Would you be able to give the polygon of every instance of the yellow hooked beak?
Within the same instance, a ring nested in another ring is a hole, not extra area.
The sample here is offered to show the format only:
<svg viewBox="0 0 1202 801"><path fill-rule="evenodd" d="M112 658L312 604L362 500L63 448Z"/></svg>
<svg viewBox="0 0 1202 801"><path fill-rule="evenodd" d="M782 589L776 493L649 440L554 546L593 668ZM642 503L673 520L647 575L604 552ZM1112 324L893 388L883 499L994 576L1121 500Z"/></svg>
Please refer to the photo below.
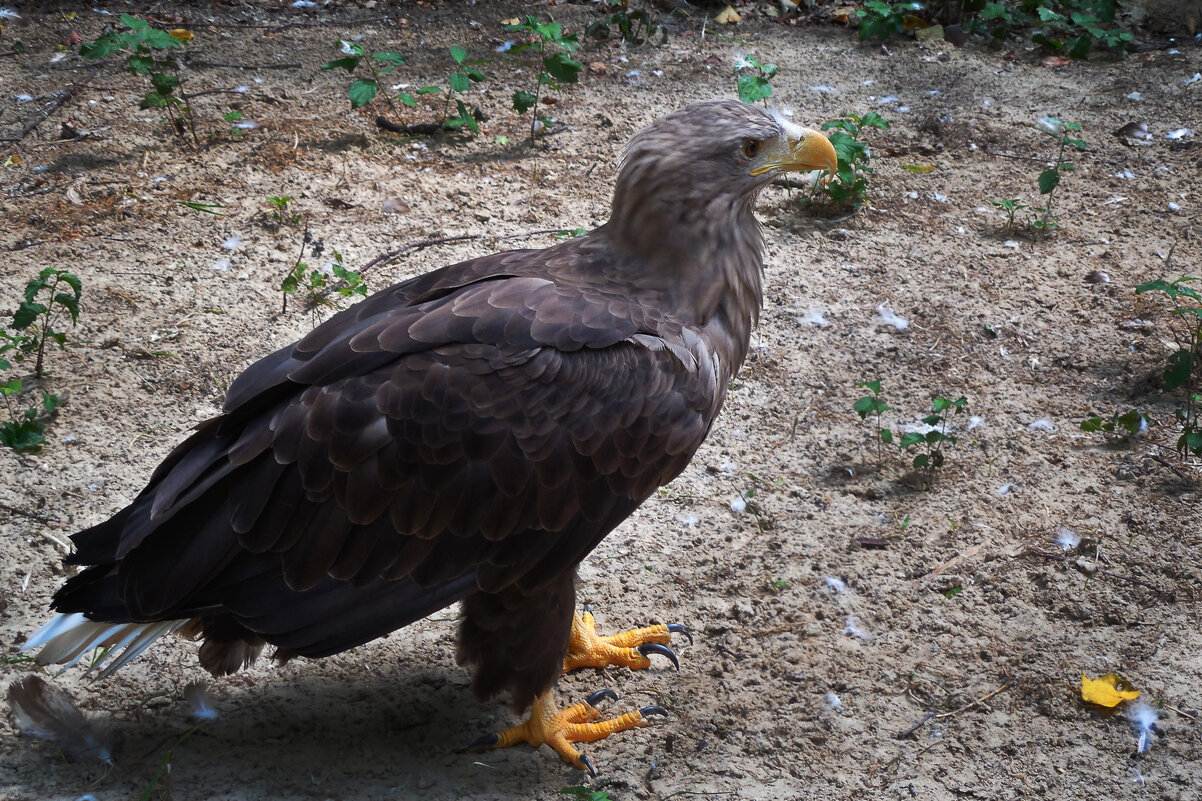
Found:
<svg viewBox="0 0 1202 801"><path fill-rule="evenodd" d="M752 163L750 172L751 176L759 176L773 170L782 171L808 171L821 170L833 173L837 169L838 158L835 150L826 135L819 131L790 125L785 134L763 142Z"/></svg>

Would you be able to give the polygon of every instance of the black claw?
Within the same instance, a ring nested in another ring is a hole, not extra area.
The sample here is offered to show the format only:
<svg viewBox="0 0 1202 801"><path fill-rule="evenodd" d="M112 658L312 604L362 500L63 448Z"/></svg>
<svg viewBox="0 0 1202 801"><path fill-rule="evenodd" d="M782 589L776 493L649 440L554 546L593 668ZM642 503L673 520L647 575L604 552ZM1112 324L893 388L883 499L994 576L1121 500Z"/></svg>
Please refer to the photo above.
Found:
<svg viewBox="0 0 1202 801"><path fill-rule="evenodd" d="M637 651L645 657L649 657L650 654L657 654L665 657L669 659L678 672L680 669L680 664L678 659L674 652L666 646L656 643L645 643L637 647Z"/></svg>
<svg viewBox="0 0 1202 801"><path fill-rule="evenodd" d="M581 754L580 759L587 769L591 777L595 778L597 777L597 773L591 762L586 755Z"/></svg>
<svg viewBox="0 0 1202 801"><path fill-rule="evenodd" d="M458 749L455 753L464 753L469 750L474 748L494 746L499 740L499 735L495 734L485 735L477 738Z"/></svg>
<svg viewBox="0 0 1202 801"><path fill-rule="evenodd" d="M648 706L642 708L639 710L643 717L647 717L653 715L661 715L666 717L670 715L665 709L659 706Z"/></svg>
<svg viewBox="0 0 1202 801"><path fill-rule="evenodd" d="M600 700L607 698L614 702L618 702L618 696L613 690L607 689L601 689L589 695L586 699L587 704L595 707Z"/></svg>
<svg viewBox="0 0 1202 801"><path fill-rule="evenodd" d="M681 633L685 635L691 646L694 642L693 635L687 627L679 623L671 623L667 625L667 630L671 633Z"/></svg>

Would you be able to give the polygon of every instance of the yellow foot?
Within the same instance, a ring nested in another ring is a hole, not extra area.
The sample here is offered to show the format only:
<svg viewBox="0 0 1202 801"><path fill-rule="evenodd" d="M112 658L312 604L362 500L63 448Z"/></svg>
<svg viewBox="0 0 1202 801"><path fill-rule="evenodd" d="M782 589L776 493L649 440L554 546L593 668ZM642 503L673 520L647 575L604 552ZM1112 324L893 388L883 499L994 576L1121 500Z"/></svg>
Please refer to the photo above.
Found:
<svg viewBox="0 0 1202 801"><path fill-rule="evenodd" d="M564 660L563 671L567 672L586 667L624 666L633 669L644 669L650 666L649 655L654 653L667 657L679 671L679 661L673 651L667 647L671 640L671 633L684 633L692 644L692 633L680 623L658 624L602 637L595 633L595 622L589 607L585 606L582 612L574 615L567 655Z"/></svg>
<svg viewBox="0 0 1202 801"><path fill-rule="evenodd" d="M551 691L538 696L533 703L529 718L523 723L499 733L481 737L466 745L459 752L478 747L493 749L507 747L524 742L536 747L546 744L556 751L565 762L594 776L596 772L588 758L573 747L572 743L597 741L614 733L645 726L649 715L667 715L667 711L657 706L647 706L612 719L600 720L601 712L594 706L602 697L617 701L617 696L613 691L605 689L592 693L585 702L577 704L561 711L557 711Z"/></svg>

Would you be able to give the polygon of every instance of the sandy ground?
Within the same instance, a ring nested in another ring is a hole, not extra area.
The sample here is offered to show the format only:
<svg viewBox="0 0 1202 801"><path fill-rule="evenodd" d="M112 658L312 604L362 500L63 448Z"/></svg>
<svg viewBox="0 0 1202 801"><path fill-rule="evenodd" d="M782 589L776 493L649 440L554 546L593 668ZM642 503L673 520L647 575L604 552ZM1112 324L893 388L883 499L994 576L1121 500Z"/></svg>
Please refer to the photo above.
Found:
<svg viewBox="0 0 1202 801"><path fill-rule="evenodd" d="M1137 282L1199 271L1200 151L1193 137L1166 139L1175 128L1202 129L1198 44L1052 69L1033 48L894 41L886 52L836 27L775 25L753 9L737 29L682 18L663 47L589 44L581 60L598 64L550 110L562 124L532 152L507 97L530 80L530 65L493 61L475 99L490 116L480 136L397 139L347 107L345 74L318 71L343 37L407 55L395 83L445 82L452 43L487 57L508 38L499 22L530 7L440 2L389 8L371 3L300 11L278 5L155 4L150 12L193 31L191 90L249 88L244 94L206 94L194 102L211 145L200 154L183 149L154 113L137 109L140 82L108 62L29 137L0 144L0 156L20 156L0 173L0 308L14 308L25 281L46 265L69 266L84 282L83 314L66 351L52 353L46 387L67 400L38 456L0 452L0 685L35 669L15 659L19 645L46 616L67 536L123 507L192 424L215 413L232 377L254 359L308 331L314 320L295 303L282 315L277 284L296 258L302 229L273 221L265 197L290 195L312 232L355 267L404 244L471 233L481 237L415 250L365 274L373 289L496 248L549 245L549 235L497 239L538 229L591 227L604 220L622 142L649 120L694 99L732 95L735 51L751 51L780 65L776 98L812 126L847 112L881 112L894 126L874 133L870 203L856 215L801 207L799 193L769 188L759 206L768 244L766 303L752 353L709 440L686 472L609 537L582 565L580 595L607 630L675 619L695 629L696 645L681 644L682 670L582 672L560 682L565 700L612 686L623 708L659 702L672 716L586 748L601 774L592 781L541 749L456 755L457 745L514 720L505 704L476 705L453 658L453 609L337 658L258 666L210 686L220 717L193 730L182 688L203 677L190 642L163 642L111 680L89 684L77 668L53 680L113 736L114 765L66 761L58 749L0 724L0 797L7 799L436 799L555 798L561 788L584 784L618 799L1199 798L1202 793L1199 465L1174 455L1180 393L1163 394L1153 378L1173 344L1165 302L1133 293ZM9 137L90 65L55 51L74 31L89 42L114 18L83 9L73 20L18 7L25 20L4 30L0 52L19 37L27 52L0 59L0 132ZM941 475L923 492L894 448L878 463L872 426L853 414L857 380L881 379L893 428L915 425L935 393L969 398ZM1006 230L993 198L1036 199L1035 178L1054 148L1032 125L1042 114L1081 121L1088 146L1058 194L1061 228L1045 240ZM1081 703L1080 676L1118 671L1161 711L1151 750L1137 755L1134 724ZM1134 443L1079 432L1085 416L1142 408L1154 425ZM578 30L593 16L590 5L533 8ZM1135 119L1148 121L1152 144L1131 148L1111 131ZM220 115L236 108L260 127L235 135ZM179 201L222 204L221 216L196 212ZM1055 544L1062 527L1081 536L1069 550ZM64 122L92 136L57 141ZM426 103L413 121L434 121L438 108Z"/></svg>

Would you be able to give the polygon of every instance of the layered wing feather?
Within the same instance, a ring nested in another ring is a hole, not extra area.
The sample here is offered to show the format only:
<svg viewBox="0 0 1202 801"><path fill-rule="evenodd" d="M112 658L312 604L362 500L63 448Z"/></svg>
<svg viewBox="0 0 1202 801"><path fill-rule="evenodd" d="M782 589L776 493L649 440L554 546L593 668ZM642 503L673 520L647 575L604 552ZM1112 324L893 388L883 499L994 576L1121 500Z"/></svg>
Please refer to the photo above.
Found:
<svg viewBox="0 0 1202 801"><path fill-rule="evenodd" d="M308 337L253 364L231 387L223 415L205 424L160 466L144 493L111 520L76 536L76 563L92 566L61 589L55 607L99 619L144 621L230 614L245 628L284 648L307 655L332 653L384 634L475 592L533 592L558 581L646 497L685 468L720 406L726 375L697 335L639 302L583 280L576 285L544 276L565 258L584 276L604 268L578 246L500 254L437 271L378 294L316 328Z"/></svg>

